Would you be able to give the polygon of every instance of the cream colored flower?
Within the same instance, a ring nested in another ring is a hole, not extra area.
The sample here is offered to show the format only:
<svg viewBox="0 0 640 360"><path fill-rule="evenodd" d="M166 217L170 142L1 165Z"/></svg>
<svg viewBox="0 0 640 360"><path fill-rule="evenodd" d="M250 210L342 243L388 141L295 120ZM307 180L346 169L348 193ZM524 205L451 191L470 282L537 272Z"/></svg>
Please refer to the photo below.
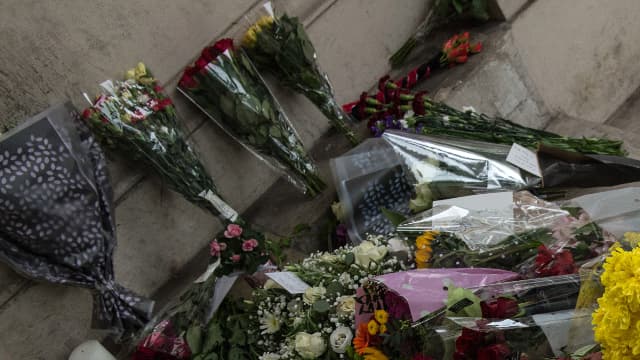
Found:
<svg viewBox="0 0 640 360"><path fill-rule="evenodd" d="M311 305L312 304L318 300L323 296L326 294L326 288L322 287L323 286L320 286L316 287L311 287L307 289L303 295L303 301L307 304Z"/></svg>
<svg viewBox="0 0 640 360"><path fill-rule="evenodd" d="M322 355L326 349L326 344L324 340L319 332L313 334L309 334L305 332L298 332L295 337L295 349L298 353L303 359L315 359Z"/></svg>
<svg viewBox="0 0 640 360"><path fill-rule="evenodd" d="M346 348L350 345L353 338L353 334L350 328L346 327L339 327L332 332L330 336L329 341L331 347L333 351L339 354L343 354L346 352Z"/></svg>
<svg viewBox="0 0 640 360"><path fill-rule="evenodd" d="M267 312L260 319L260 323L261 323L260 327L262 334L273 334L279 331L281 326L280 321L278 317L271 313Z"/></svg>
<svg viewBox="0 0 640 360"><path fill-rule="evenodd" d="M366 268L368 268L372 261L378 262L386 256L388 250L387 250L386 246L375 246L372 242L368 241L363 241L362 243L353 249L353 251L355 258L355 263Z"/></svg>
<svg viewBox="0 0 640 360"><path fill-rule="evenodd" d="M337 299L336 310L337 314L343 316L348 316L352 317L355 313L355 306L356 304L355 297L351 296L342 296Z"/></svg>

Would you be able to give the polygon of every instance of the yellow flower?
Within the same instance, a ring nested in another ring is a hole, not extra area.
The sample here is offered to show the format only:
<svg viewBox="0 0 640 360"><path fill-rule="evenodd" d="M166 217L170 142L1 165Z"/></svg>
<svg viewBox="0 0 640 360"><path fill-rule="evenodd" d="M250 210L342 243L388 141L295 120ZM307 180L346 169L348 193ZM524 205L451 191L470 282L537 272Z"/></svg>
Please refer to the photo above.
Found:
<svg viewBox="0 0 640 360"><path fill-rule="evenodd" d="M604 293L598 300L598 308L593 314L592 322L594 326L595 339L602 345L604 359L633 359L640 358L640 248L636 247L629 252L617 246L606 260L603 266L604 271L601 277L601 282L604 287Z"/></svg>
<svg viewBox="0 0 640 360"><path fill-rule="evenodd" d="M438 231L426 231L420 236L416 239L416 248L418 249L422 249L429 248L431 244L431 243L439 233Z"/></svg>
<svg viewBox="0 0 640 360"><path fill-rule="evenodd" d="M135 69L131 68L133 69L129 69L126 73L126 79L135 79Z"/></svg>
<svg viewBox="0 0 640 360"><path fill-rule="evenodd" d="M381 309L382 310L376 310L374 314L375 320L380 324L386 324L388 320L389 315L386 311Z"/></svg>
<svg viewBox="0 0 640 360"><path fill-rule="evenodd" d="M388 358L384 353L377 349L373 347L368 347L364 349L364 359L367 360L388 360Z"/></svg>
<svg viewBox="0 0 640 360"><path fill-rule="evenodd" d="M135 68L135 76L136 78L140 78L146 76L147 74L145 65L141 62L139 62Z"/></svg>
<svg viewBox="0 0 640 360"><path fill-rule="evenodd" d="M249 47L253 47L257 41L257 35L266 28L271 26L274 22L274 18L270 16L263 16L246 31L242 40L243 46Z"/></svg>
<svg viewBox="0 0 640 360"><path fill-rule="evenodd" d="M373 319L369 321L369 322L367 325L368 331L370 335L375 335L377 334L379 330L379 326L377 322Z"/></svg>
<svg viewBox="0 0 640 360"><path fill-rule="evenodd" d="M382 334L386 333L387 329L385 324L381 324L379 328L380 335L381 334Z"/></svg>
<svg viewBox="0 0 640 360"><path fill-rule="evenodd" d="M628 243L633 247L637 247L640 242L640 232L626 232L624 235L624 240Z"/></svg>
<svg viewBox="0 0 640 360"><path fill-rule="evenodd" d="M429 249L420 249L416 251L415 256L416 266L418 269L427 268L429 267L429 261L431 257L432 252L431 248L427 248Z"/></svg>

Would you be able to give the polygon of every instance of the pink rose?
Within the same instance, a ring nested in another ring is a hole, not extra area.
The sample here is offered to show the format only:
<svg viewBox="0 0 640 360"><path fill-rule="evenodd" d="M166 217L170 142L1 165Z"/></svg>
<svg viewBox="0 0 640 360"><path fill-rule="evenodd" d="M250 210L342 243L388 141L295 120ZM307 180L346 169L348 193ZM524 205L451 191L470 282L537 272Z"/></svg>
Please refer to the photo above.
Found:
<svg viewBox="0 0 640 360"><path fill-rule="evenodd" d="M254 249L255 248L259 245L259 242L255 239L250 239L246 241L250 242Z"/></svg>
<svg viewBox="0 0 640 360"><path fill-rule="evenodd" d="M241 257L239 254L236 254L230 257L230 258L232 262L236 263L240 261Z"/></svg>
<svg viewBox="0 0 640 360"><path fill-rule="evenodd" d="M220 251L225 251L227 248L227 243L223 242L221 242L219 243Z"/></svg>
<svg viewBox="0 0 640 360"><path fill-rule="evenodd" d="M219 256L222 249L221 248L220 244L215 240L213 240L210 244L210 252L211 256L215 257ZM226 248L226 243L225 246Z"/></svg>
<svg viewBox="0 0 640 360"><path fill-rule="evenodd" d="M239 225L235 224L229 224L223 235L227 238L234 238L238 237L242 234L243 230Z"/></svg>
<svg viewBox="0 0 640 360"><path fill-rule="evenodd" d="M242 244L242 250L246 252L249 252L253 250L254 248L254 246L250 240L244 240Z"/></svg>

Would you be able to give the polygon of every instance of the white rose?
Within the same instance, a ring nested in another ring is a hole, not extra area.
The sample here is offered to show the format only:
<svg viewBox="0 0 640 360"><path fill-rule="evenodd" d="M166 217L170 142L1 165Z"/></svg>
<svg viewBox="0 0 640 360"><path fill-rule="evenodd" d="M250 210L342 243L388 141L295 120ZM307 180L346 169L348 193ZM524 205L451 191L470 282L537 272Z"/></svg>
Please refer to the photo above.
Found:
<svg viewBox="0 0 640 360"><path fill-rule="evenodd" d="M337 302L336 310L338 315L347 316L354 316L355 312L355 306L356 302L354 296L341 296L336 300Z"/></svg>
<svg viewBox="0 0 640 360"><path fill-rule="evenodd" d="M319 332L313 334L309 334L305 332L298 332L295 337L295 349L302 358L307 359L313 359L317 358L324 353L326 349L326 345L324 340Z"/></svg>
<svg viewBox="0 0 640 360"><path fill-rule="evenodd" d="M396 237L394 237L388 240L388 249L392 252L402 252L406 253L410 250L405 241Z"/></svg>
<svg viewBox="0 0 640 360"><path fill-rule="evenodd" d="M355 258L355 263L366 268L368 268L371 261L380 261L387 253L387 248L384 246L375 246L372 242L368 241L363 241L362 243L353 249L353 251Z"/></svg>
<svg viewBox="0 0 640 360"><path fill-rule="evenodd" d="M351 342L353 338L353 334L350 328L346 327L339 327L332 332L329 339L330 344L333 351L339 354L343 354L346 352L346 348Z"/></svg>
<svg viewBox="0 0 640 360"><path fill-rule="evenodd" d="M311 305L312 304L318 300L323 296L326 294L326 288L325 288L321 286L317 287L311 287L307 289L303 295L303 301L307 304Z"/></svg>

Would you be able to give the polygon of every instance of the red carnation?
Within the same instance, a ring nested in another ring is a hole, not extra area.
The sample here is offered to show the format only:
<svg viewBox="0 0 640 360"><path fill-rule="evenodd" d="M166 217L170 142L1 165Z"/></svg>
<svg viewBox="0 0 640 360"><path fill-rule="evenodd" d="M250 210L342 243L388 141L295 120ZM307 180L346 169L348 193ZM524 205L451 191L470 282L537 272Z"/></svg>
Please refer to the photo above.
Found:
<svg viewBox="0 0 640 360"><path fill-rule="evenodd" d="M478 53L482 51L482 44L483 43L479 42L470 47L470 51L473 55L473 53Z"/></svg>
<svg viewBox="0 0 640 360"><path fill-rule="evenodd" d="M515 300L503 297L499 297L497 300L489 302L485 301L481 302L482 317L487 318L491 318L504 319L509 318L517 314L519 311L518 303Z"/></svg>
<svg viewBox="0 0 640 360"><path fill-rule="evenodd" d="M544 245L540 245L535 261L535 273L541 277L549 276L573 274L577 272L577 267L574 262L573 257L570 251L566 250L561 251L554 254Z"/></svg>
<svg viewBox="0 0 640 360"><path fill-rule="evenodd" d="M478 349L477 354L477 360L506 360L511 353L511 351L507 345L503 343L499 344L495 344Z"/></svg>
<svg viewBox="0 0 640 360"><path fill-rule="evenodd" d="M414 113L418 115L423 115L427 112L426 111L424 104L424 97L426 94L426 91L418 92L415 96L412 104Z"/></svg>
<svg viewBox="0 0 640 360"><path fill-rule="evenodd" d="M205 59L207 62L211 62L215 60L215 59L218 54L213 47L206 47L202 50L201 54L201 58Z"/></svg>
<svg viewBox="0 0 640 360"><path fill-rule="evenodd" d="M229 49L233 50L233 39L229 38L223 38L225 39L218 40L213 46L213 47L214 52L215 50L216 56L223 53L227 50Z"/></svg>

